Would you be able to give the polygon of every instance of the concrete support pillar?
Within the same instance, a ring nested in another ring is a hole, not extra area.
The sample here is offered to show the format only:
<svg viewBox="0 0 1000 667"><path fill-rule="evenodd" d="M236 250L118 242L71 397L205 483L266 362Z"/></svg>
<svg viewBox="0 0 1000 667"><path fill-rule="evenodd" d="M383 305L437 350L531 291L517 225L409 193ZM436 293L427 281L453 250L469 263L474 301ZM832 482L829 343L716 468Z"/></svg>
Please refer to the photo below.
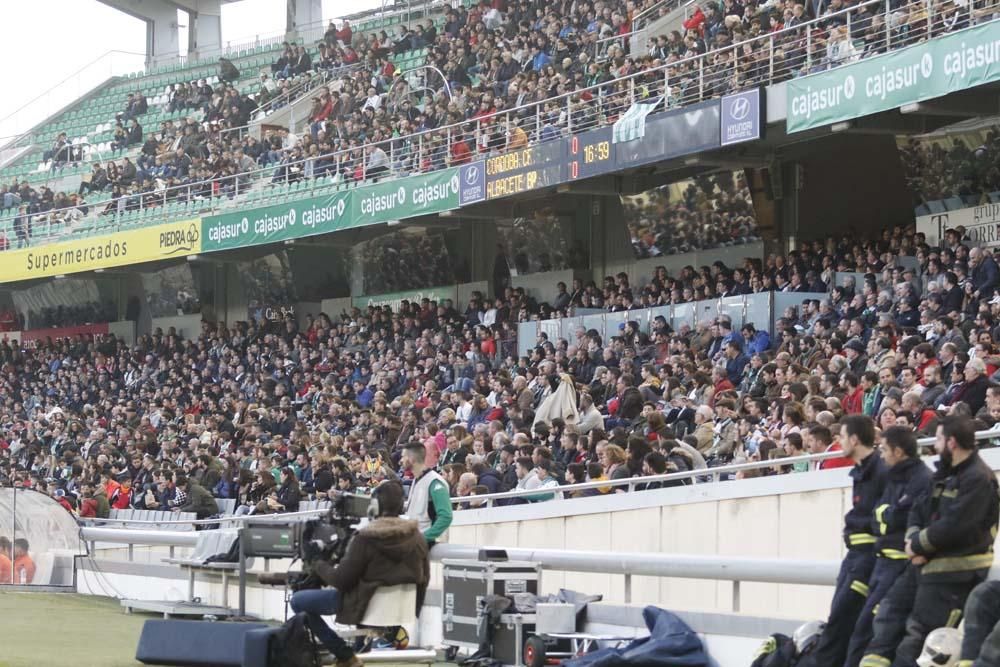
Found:
<svg viewBox="0 0 1000 667"><path fill-rule="evenodd" d="M216 56L221 54L222 47L221 24L221 0L197 0L196 7L189 12L189 58L199 58Z"/></svg>
<svg viewBox="0 0 1000 667"><path fill-rule="evenodd" d="M144 5L144 18L147 24L147 67L169 64L177 61L179 57L179 33L177 21L177 11L175 6L163 3Z"/></svg>
<svg viewBox="0 0 1000 667"><path fill-rule="evenodd" d="M312 43L319 39L325 31L323 21L322 0L286 0L287 13L286 30L290 38L303 40L307 43Z"/></svg>

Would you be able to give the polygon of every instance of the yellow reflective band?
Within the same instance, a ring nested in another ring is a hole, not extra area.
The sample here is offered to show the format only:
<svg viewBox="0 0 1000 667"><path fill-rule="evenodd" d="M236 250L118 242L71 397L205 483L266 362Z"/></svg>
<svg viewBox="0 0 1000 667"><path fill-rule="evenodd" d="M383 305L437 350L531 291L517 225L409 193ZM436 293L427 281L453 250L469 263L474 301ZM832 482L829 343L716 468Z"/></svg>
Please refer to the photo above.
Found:
<svg viewBox="0 0 1000 667"><path fill-rule="evenodd" d="M761 646L755 654L754 659L755 659L763 655L767 655L773 653L777 648L777 644L774 637L769 637Z"/></svg>
<svg viewBox="0 0 1000 667"><path fill-rule="evenodd" d="M872 615L875 616L877 615L880 605L880 603L875 605L872 611Z"/></svg>
<svg viewBox="0 0 1000 667"><path fill-rule="evenodd" d="M865 583L857 580L853 580L850 586L851 590L856 592L863 596L867 597L869 593L869 586Z"/></svg>
<svg viewBox="0 0 1000 667"><path fill-rule="evenodd" d="M889 504L884 504L878 507L877 507L874 514L875 518L879 525L879 531L881 535L885 535L887 531L887 525L884 521L883 518L885 511L889 508Z"/></svg>
<svg viewBox="0 0 1000 667"><path fill-rule="evenodd" d="M993 565L994 555L991 553L963 556L935 558L924 565L921 570L922 574L958 572L984 569L988 569Z"/></svg>
<svg viewBox="0 0 1000 667"><path fill-rule="evenodd" d="M876 536L866 533L856 533L848 535L848 541L849 545L854 546L870 544L874 544L876 541Z"/></svg>
<svg viewBox="0 0 1000 667"><path fill-rule="evenodd" d="M957 667L970 667L974 664L974 660L961 660L957 663Z"/></svg>
<svg viewBox="0 0 1000 667"><path fill-rule="evenodd" d="M952 490L943 490L940 496L947 498L952 498L957 497L958 493L957 488Z"/></svg>
<svg viewBox="0 0 1000 667"><path fill-rule="evenodd" d="M865 655L860 664L861 667L889 667L891 664L891 660L875 654Z"/></svg>
<svg viewBox="0 0 1000 667"><path fill-rule="evenodd" d="M904 560L909 558L905 552L895 549L885 548L881 550L881 555L886 558L896 560Z"/></svg>
<svg viewBox="0 0 1000 667"><path fill-rule="evenodd" d="M935 548L932 543L931 543L927 534L927 529L925 528L918 533L916 537L921 547L924 551L931 552L935 550Z"/></svg>
<svg viewBox="0 0 1000 667"><path fill-rule="evenodd" d="M952 609L949 615L948 619L946 623L946 627L951 628L957 628L962 616L962 609Z"/></svg>

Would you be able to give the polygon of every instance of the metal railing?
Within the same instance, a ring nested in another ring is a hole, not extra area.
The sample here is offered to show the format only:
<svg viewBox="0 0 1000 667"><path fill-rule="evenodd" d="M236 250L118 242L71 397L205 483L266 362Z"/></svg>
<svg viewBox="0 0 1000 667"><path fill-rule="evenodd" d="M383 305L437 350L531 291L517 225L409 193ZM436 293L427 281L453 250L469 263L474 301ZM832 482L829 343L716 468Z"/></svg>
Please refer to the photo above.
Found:
<svg viewBox="0 0 1000 667"><path fill-rule="evenodd" d="M76 70L0 119L0 149L17 148L35 143L35 129L63 107L90 93L112 78L135 70L144 54L117 50L109 50Z"/></svg>
<svg viewBox="0 0 1000 667"><path fill-rule="evenodd" d="M634 491L637 484L692 480L699 483L718 482L723 476L742 471L786 466L801 462L817 463L827 459L843 457L843 452L822 453L757 462L730 465L683 472L615 480L606 480L554 487L545 489L523 490L500 493L451 498L453 504L467 503L471 500L484 502L488 509L494 500L503 500L611 487L616 488L624 487L629 491ZM286 522L290 520L302 520L327 514L329 509L317 509L289 513L258 515L235 515L199 520L170 520L162 521L112 518L91 518L86 520L87 525L95 527L106 525L128 527L184 525L205 526L223 523L230 524L265 523ZM992 436L1000 435L998 431L992 431Z"/></svg>
<svg viewBox="0 0 1000 667"><path fill-rule="evenodd" d="M620 47L625 54L631 54L630 42L633 37L644 30L648 25L678 8L685 0L661 0L634 16L627 33L598 39L595 43L594 58L599 62L604 61L613 47ZM687 0L690 4L696 0Z"/></svg>
<svg viewBox="0 0 1000 667"><path fill-rule="evenodd" d="M391 169L383 178L431 172L452 166L449 147L460 137L475 141L474 151L483 156L502 152L510 142L510 130L519 125L533 143L553 135L559 138L611 124L636 101L665 96L669 107L679 107L719 97L746 88L780 82L793 77L855 62L858 58L917 43L935 35L935 26L940 27L940 19L929 6L925 26L909 26L893 16L890 0L868 0L860 4L800 25L743 41L722 49L668 63L661 67L618 77L611 81L486 116L377 142L343 149L317 157L335 166L335 173L348 174L350 180L367 181L364 149L378 145L390 157ZM814 28L842 22L838 32L859 27L853 16L862 8L884 12L864 20L870 37L863 52L850 55L850 48L832 51L832 58L821 53L820 42L814 40ZM219 183L219 179L159 190L150 200L155 205L172 201L207 183ZM226 196L234 196L265 172L274 173L270 167L224 177L222 181L233 181L236 186L226 189ZM315 158L305 158L285 165L300 168ZM223 208L211 203L200 212L211 214ZM984 10L969 8L969 21ZM66 235L62 232L44 242L51 242ZM990 22L998 19L991 13ZM163 215L161 221L173 218Z"/></svg>
<svg viewBox="0 0 1000 667"><path fill-rule="evenodd" d="M836 582L840 562L835 560L772 559L700 555L546 549L510 548L499 546L474 546L443 543L434 546L429 554L432 560L456 559L477 560L482 549L506 552L507 558L513 561L537 563L547 570L588 573L622 575L624 579L624 603L632 603L633 576L645 576L728 581L733 583L731 609L737 613L741 611L741 582L752 582L830 586Z"/></svg>
<svg viewBox="0 0 1000 667"><path fill-rule="evenodd" d="M844 452L836 451L773 459L768 461L753 461L697 470L689 470L661 475L654 475L569 484L541 489L516 490L499 493L485 493L481 495L452 497L451 505L470 505L471 509L493 508L497 500L535 499L546 497L541 502L551 500L572 500L571 493L611 487L614 492L634 492L637 485L655 482L679 482L683 484L702 484L723 482L723 477L750 470L763 470L769 468L781 468L798 463L819 463L828 459L843 458ZM917 443L928 460L933 460L934 438L918 438ZM1000 437L1000 421L992 429L976 432L976 440L990 440Z"/></svg>
<svg viewBox="0 0 1000 667"><path fill-rule="evenodd" d="M493 507L493 501L550 495L556 498L565 498L565 494L593 489L613 488L634 493L636 485L658 482L684 482L689 480L693 484L719 483L724 476L733 475L738 472L790 466L796 463L816 463L845 456L841 450L821 453L728 465L667 474L588 482L541 489L523 490L451 498L452 504L465 504L471 501L482 502L487 509ZM306 519L327 514L329 509L317 509L289 513L258 515L235 515L197 520L170 520L162 521L108 518L86 519L86 525L92 527L108 525L128 527L183 525L188 526L201 526L221 524L276 523ZM1000 438L1000 423L992 429L976 432L976 441ZM935 438L918 438L918 444L925 452L934 446ZM933 456L927 455L927 461L934 461ZM188 537L193 539L193 534L187 532ZM165 531L154 531L158 535Z"/></svg>
<svg viewBox="0 0 1000 667"><path fill-rule="evenodd" d="M276 514L242 515L226 515L215 518L188 520L165 520L161 521L138 519L104 518L89 518L80 521L86 526L100 527L108 524L121 527L136 526L168 526L172 525L195 526L210 526L218 524L279 523L287 523L289 519L294 520L303 520L328 514L329 508L316 509Z"/></svg>
<svg viewBox="0 0 1000 667"><path fill-rule="evenodd" d="M721 556L632 552L614 552L469 545L438 543L430 551L430 560L437 562L456 559L479 560L480 550L503 551L510 561L536 563L546 570L554 571L619 575L623 577L624 604L631 604L633 596L633 577L641 576L724 581L732 582L731 608L734 613L741 612L741 584L745 582L830 586L835 584L840 565L836 560L773 559ZM197 544L197 534L189 532L158 532L85 527L81 529L81 538L92 545L97 542L128 545L129 561L133 560L135 545L192 548Z"/></svg>
<svg viewBox="0 0 1000 667"><path fill-rule="evenodd" d="M637 485L677 482L684 484L694 484L717 483L738 472L786 467L798 463L818 463L828 459L841 458L845 455L840 451L821 453L728 465L666 474L610 480L603 480L527 490L515 490L499 493L455 497L451 499L453 505L469 505L471 509L493 508L495 501L522 499L532 500L542 498L541 502L552 500L572 500L571 494L578 491L612 488L612 492L634 492ZM1000 421L994 428L976 433L976 441L1000 438ZM929 460L934 460L927 450L932 452L935 438L918 438L918 443Z"/></svg>
<svg viewBox="0 0 1000 667"><path fill-rule="evenodd" d="M362 63L340 66L330 69L319 69L316 62L313 67L312 74L305 77L287 90L259 105L251 112L251 118L255 119L248 125L252 126L266 121L266 116L290 106L293 107L307 97L315 95L317 90L325 86L329 86L334 79L354 73L363 67ZM289 126L289 132L295 132L294 126ZM258 116L263 112L265 116Z"/></svg>
<svg viewBox="0 0 1000 667"><path fill-rule="evenodd" d="M798 463L817 463L828 459L844 457L843 453L838 451L783 458L765 461L756 461L674 473L610 480L603 480L527 490L514 490L506 492L488 494L451 497L452 505L469 505L471 509L493 508L495 501L506 501L519 499L536 500L544 497L543 501L573 499L569 494L580 491L612 489L608 492L634 492L637 485L659 484L676 482L693 484L716 483L720 482L724 476L734 475L738 472L788 466Z"/></svg>
<svg viewBox="0 0 1000 667"><path fill-rule="evenodd" d="M684 0L661 0L642 11L633 17L630 28L632 33L636 32L670 12L682 3Z"/></svg>
<svg viewBox="0 0 1000 667"><path fill-rule="evenodd" d="M832 585L835 581L840 563L834 560L764 559L717 556L631 552L585 551L439 543L430 553L432 560L453 559L478 560L481 549L502 550L510 560L538 563L546 570L623 575L625 603L632 602L633 576L645 576L702 579L733 582L731 607L733 612L741 611L741 582L755 582L812 585ZM85 525L81 527L81 539L91 544L90 554L94 554L95 543L119 544L128 546L128 560L133 560L135 545L170 546L171 556L175 547L192 548L198 544L198 533L187 531L142 530L141 526L151 524L163 525L177 522L111 521L136 525L140 529ZM242 526L252 523L288 523L289 519L304 519L327 510L258 516L229 517ZM817 461L843 455L840 451L817 455L779 459L761 465L785 465L797 461ZM976 440L989 439L1000 435L999 430L977 432ZM1000 576L1000 565L994 565L990 575L992 579ZM216 518L182 524L221 523ZM644 478L649 480L674 478L676 474ZM917 441L924 447L932 443L934 439L924 438ZM991 456L990 464L995 470L999 461ZM692 471L692 475L704 474L712 470ZM727 466L731 469L747 467L741 466ZM637 478L629 481L635 483L643 481Z"/></svg>

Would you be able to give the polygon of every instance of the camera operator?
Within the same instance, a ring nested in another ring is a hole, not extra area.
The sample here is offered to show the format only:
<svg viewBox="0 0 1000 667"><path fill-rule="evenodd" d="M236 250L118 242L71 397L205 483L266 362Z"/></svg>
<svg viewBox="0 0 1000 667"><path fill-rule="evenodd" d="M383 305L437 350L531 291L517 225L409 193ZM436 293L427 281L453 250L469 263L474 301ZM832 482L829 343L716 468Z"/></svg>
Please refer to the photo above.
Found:
<svg viewBox="0 0 1000 667"><path fill-rule="evenodd" d="M294 612L305 612L312 632L336 658L338 667L360 667L363 663L345 641L323 621L322 616L335 614L339 624L358 625L363 618L370 600L378 587L405 584L417 584L417 601L415 615L419 612L429 580L428 546L416 522L399 517L403 510L403 488L398 481L385 481L372 492L372 504L378 503L376 518L363 528L352 538L342 559L335 565L321 558L313 562L313 573L329 588L297 591L289 601Z"/></svg>

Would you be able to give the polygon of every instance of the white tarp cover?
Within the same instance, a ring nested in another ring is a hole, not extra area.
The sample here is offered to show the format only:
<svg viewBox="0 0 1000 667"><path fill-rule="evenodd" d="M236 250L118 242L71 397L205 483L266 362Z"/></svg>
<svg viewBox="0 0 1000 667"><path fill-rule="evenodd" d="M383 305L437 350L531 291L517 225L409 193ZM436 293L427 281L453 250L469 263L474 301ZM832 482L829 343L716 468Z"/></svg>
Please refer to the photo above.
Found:
<svg viewBox="0 0 1000 667"><path fill-rule="evenodd" d="M79 528L74 518L60 505L48 496L31 490L0 488L0 536L12 541L17 538L28 539L29 553L35 563L36 569L40 576L30 583L48 584L51 577L52 562L55 554L82 553ZM11 553L6 553L7 558L11 558Z"/></svg>

